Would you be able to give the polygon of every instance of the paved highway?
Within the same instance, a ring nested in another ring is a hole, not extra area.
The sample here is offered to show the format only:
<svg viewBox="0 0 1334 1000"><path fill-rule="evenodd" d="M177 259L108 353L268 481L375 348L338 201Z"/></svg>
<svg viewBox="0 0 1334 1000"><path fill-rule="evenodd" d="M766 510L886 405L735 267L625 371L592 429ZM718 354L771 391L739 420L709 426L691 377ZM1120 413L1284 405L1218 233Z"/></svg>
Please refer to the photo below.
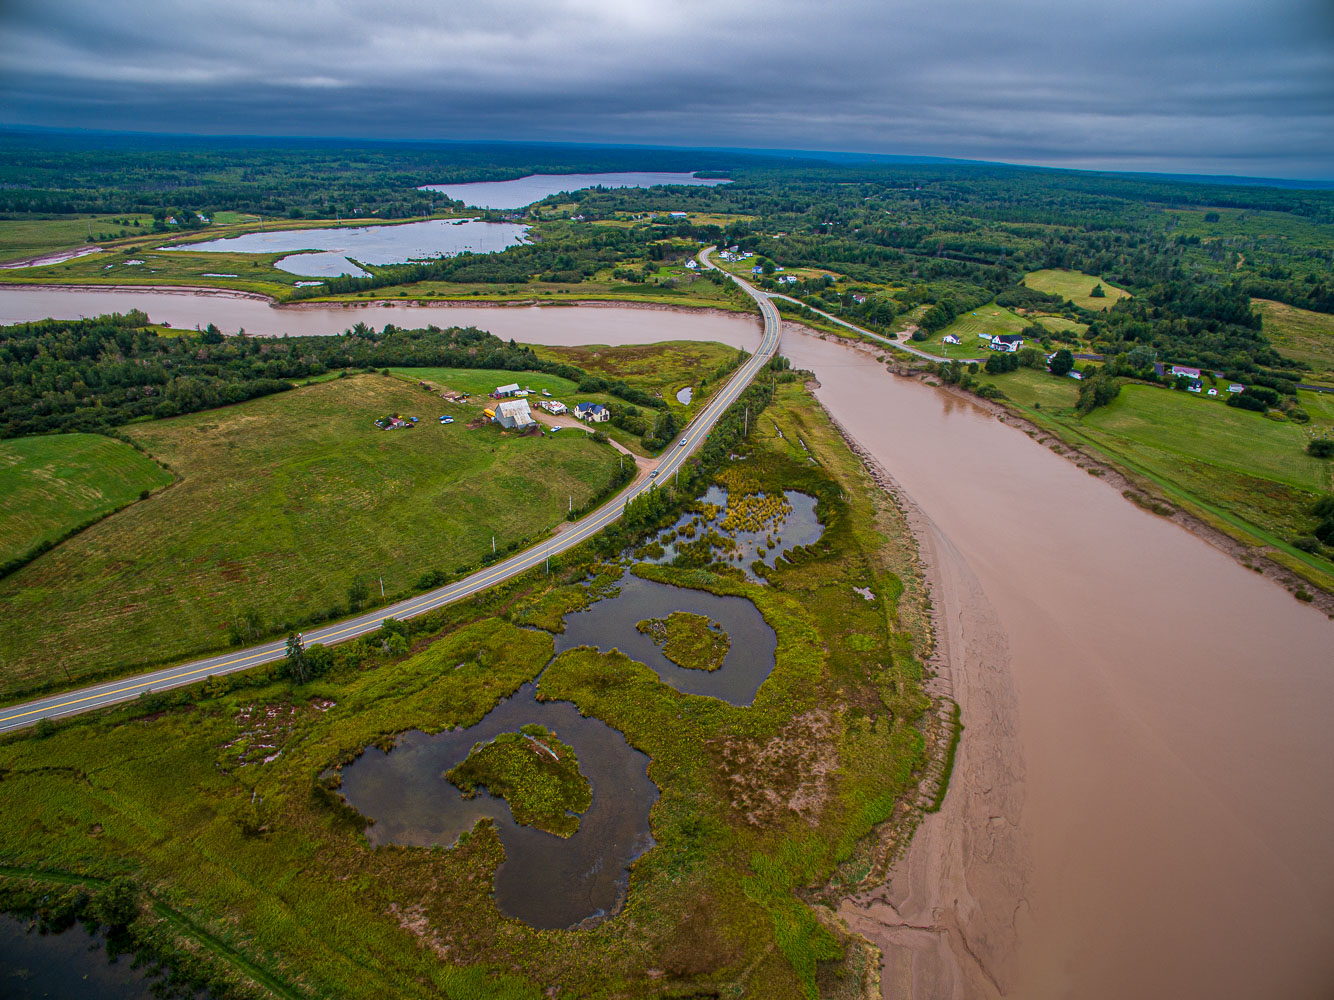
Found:
<svg viewBox="0 0 1334 1000"><path fill-rule="evenodd" d="M776 306L746 281L732 279L759 304L765 327L759 348L683 431L677 443L665 450L658 464L658 476L632 485L603 506L552 538L458 581L432 591L362 615L303 633L305 642L331 644L346 641L379 629L384 617L409 618L471 596L495 584L544 563L547 559L579 544L621 517L625 504L656 483L670 478L700 444L718 419L777 352L782 323ZM276 641L134 676L48 696L0 710L0 732L22 728L40 720L77 714L133 699L148 691L160 691L282 659L285 654L285 639ZM707 247L698 254L701 265L717 269L709 257L715 247Z"/></svg>

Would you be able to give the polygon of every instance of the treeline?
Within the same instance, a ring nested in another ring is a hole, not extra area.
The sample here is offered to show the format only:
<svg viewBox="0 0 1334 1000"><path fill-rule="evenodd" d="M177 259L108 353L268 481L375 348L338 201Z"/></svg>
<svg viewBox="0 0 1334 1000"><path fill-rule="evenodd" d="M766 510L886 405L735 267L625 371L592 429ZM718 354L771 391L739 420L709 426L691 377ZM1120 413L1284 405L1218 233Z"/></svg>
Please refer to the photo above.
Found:
<svg viewBox="0 0 1334 1000"><path fill-rule="evenodd" d="M538 358L531 349L474 328L404 330L387 324L381 332L360 323L342 335L271 338L225 337L212 326L202 332L164 337L147 328L148 317L140 312L74 321L45 321L0 327L0 438L47 432L100 431L143 417L163 418L239 402L292 388L291 381L335 370L369 370L393 367L460 367L543 372L591 386L644 407L665 408L662 401L622 381L600 379L573 365Z"/></svg>
<svg viewBox="0 0 1334 1000"><path fill-rule="evenodd" d="M571 145L352 141L136 135L58 135L5 131L0 146L0 213L102 213L145 212L176 205L211 215L218 210L298 217L371 216L387 219L429 214L455 204L442 193L416 190L425 184L513 179L533 173L588 173L606 171L724 171L743 163L766 162L761 157L738 153L629 149Z"/></svg>

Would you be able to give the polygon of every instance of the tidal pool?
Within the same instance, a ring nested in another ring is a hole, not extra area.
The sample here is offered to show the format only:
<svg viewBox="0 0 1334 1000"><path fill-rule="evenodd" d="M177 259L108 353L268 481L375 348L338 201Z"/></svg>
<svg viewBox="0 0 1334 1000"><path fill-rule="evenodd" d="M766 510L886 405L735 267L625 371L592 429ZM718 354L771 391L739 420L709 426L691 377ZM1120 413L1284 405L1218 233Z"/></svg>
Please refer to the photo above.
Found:
<svg viewBox="0 0 1334 1000"><path fill-rule="evenodd" d="M662 584L627 574L621 579L619 595L602 599L585 610L571 613L564 617L565 631L554 638L557 653L583 645L606 651L616 649L653 670L663 682L684 693L714 697L737 706L751 705L759 688L775 665L776 635L752 602L740 597L720 595ZM705 671L681 667L667 659L651 637L635 628L640 620L668 617L674 611L693 612L721 623L732 641L721 668Z"/></svg>
<svg viewBox="0 0 1334 1000"><path fill-rule="evenodd" d="M505 181L423 185L419 190L438 191L471 207L490 209L515 209L525 207L554 194L598 187L612 188L649 187L664 185L708 186L730 183L727 179L699 178L692 173L672 172L609 172L588 174L537 174Z"/></svg>
<svg viewBox="0 0 1334 1000"><path fill-rule="evenodd" d="M169 245L159 248L164 251L258 253L294 252L274 264L286 272L306 276L325 277L341 275L364 276L368 273L352 261L375 265L397 264L468 252L491 254L522 243L528 227L522 225L471 220L429 220L423 222L352 227L267 231L195 243Z"/></svg>
<svg viewBox="0 0 1334 1000"><path fill-rule="evenodd" d="M41 998L97 997L101 1000L149 1000L154 997L153 982L143 969L132 969L133 957L127 954L110 961L104 948L105 940L101 934L91 935L79 924L59 933L42 934L28 930L27 922L0 914L0 995L10 1000L37 1000Z"/></svg>
<svg viewBox="0 0 1334 1000"><path fill-rule="evenodd" d="M787 508L782 517L758 530L724 527L729 495L726 489L712 485L702 499L702 503L719 508L714 517L689 512L681 516L676 523L659 534L657 541L664 554L644 560L657 564L672 563L683 545L699 541L712 530L735 545L731 550L714 550L713 558L737 564L752 582L764 582L751 567L757 559L770 567L776 566L778 559L793 548L814 543L822 536L823 528L816 515L817 498L799 491L785 490L783 495ZM694 523L694 535L682 535L681 530ZM769 498L759 493L758 498L761 503ZM741 502L754 503L744 496ZM763 547L764 555L758 554Z"/></svg>
<svg viewBox="0 0 1334 1000"><path fill-rule="evenodd" d="M501 912L539 928L565 928L613 914L623 902L630 864L654 844L649 831L649 811L659 793L647 776L648 757L628 745L621 734L597 719L583 717L571 702L537 702L537 685L529 682L472 727L433 734L410 731L388 753L369 746L360 758L343 768L341 792L350 804L375 822L365 830L372 845L449 846L483 819L490 819L498 829L507 857L496 872L495 899ZM443 774L464 760L475 743L488 741L529 723L541 723L574 749L593 793L592 805L582 816L578 831L568 839L515 823L507 803L482 789L468 799Z"/></svg>

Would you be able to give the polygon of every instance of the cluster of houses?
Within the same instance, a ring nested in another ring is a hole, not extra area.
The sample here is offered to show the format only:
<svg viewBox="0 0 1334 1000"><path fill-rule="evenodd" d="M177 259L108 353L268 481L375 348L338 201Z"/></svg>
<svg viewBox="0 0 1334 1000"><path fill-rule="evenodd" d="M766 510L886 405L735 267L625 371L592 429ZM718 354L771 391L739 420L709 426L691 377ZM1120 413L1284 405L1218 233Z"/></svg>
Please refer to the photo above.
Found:
<svg viewBox="0 0 1334 1000"><path fill-rule="evenodd" d="M1193 393L1204 393L1203 374L1201 369L1189 366L1173 364L1169 366L1156 365L1155 367L1159 374L1166 374L1172 378L1187 378L1186 390ZM1231 394L1236 394L1244 392L1244 387L1241 383L1229 382L1226 391ZM1208 396L1219 396L1218 389L1210 387L1207 391ZM1215 372L1215 376L1222 374Z"/></svg>
<svg viewBox="0 0 1334 1000"><path fill-rule="evenodd" d="M498 387L491 395L497 402L483 411L486 416L506 429L525 430L537 425L526 398L533 391L521 388L516 384ZM610 410L601 403L577 403L573 410L574 416L589 423L600 423L610 420ZM540 408L554 415L561 415L572 411L563 403L553 399L541 399L536 403ZM550 397L550 391L543 390L542 395Z"/></svg>
<svg viewBox="0 0 1334 1000"><path fill-rule="evenodd" d="M719 253L719 258L727 262L736 262L754 258L753 252L742 252L739 247L734 245Z"/></svg>

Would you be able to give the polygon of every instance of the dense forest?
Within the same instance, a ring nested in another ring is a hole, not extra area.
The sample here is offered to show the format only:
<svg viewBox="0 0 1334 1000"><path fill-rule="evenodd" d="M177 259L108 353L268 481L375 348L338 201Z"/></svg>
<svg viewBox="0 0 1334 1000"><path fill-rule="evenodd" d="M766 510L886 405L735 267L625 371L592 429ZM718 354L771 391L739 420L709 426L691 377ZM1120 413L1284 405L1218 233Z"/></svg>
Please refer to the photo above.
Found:
<svg viewBox="0 0 1334 1000"><path fill-rule="evenodd" d="M609 393L640 407L664 411L666 403L633 386L596 377L575 366L538 358L531 350L474 328L404 330L388 325L378 332L360 323L342 335L274 338L225 337L213 327L199 333L165 337L146 327L149 319L142 312L77 321L48 321L0 327L0 438L52 431L102 431L140 417L166 417L216 407L292 388L292 380L331 371L433 366L547 372L579 383L580 391Z"/></svg>

